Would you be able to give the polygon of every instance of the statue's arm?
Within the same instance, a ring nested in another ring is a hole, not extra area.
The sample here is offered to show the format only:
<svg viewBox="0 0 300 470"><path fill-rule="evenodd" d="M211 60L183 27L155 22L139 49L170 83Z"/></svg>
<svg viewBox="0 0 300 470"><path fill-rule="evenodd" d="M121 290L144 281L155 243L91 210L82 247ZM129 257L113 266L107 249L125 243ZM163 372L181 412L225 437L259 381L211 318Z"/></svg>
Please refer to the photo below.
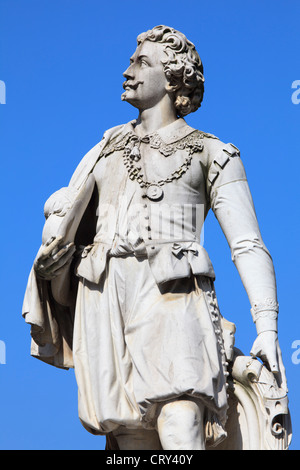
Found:
<svg viewBox="0 0 300 470"><path fill-rule="evenodd" d="M86 154L81 161L73 174L68 186L57 191L46 201L44 211L46 220L43 230L42 241L42 245L39 250L34 263L34 270L37 277L42 280L51 281L52 294L57 302L63 305L69 305L70 276L69 269L72 262L76 247L74 243L75 233L74 228L78 228L78 223L83 214L83 210L86 206L85 202L89 200L93 186L93 182L89 179L95 165L99 159L102 151L112 134L118 131L122 126L117 126L105 132L103 139ZM71 226L72 237L66 237L66 232L70 231ZM72 230L72 219L76 222ZM61 221L65 218L65 224Z"/></svg>
<svg viewBox="0 0 300 470"><path fill-rule="evenodd" d="M248 296L251 306L251 313L256 326L257 334L251 353L267 361L272 371L281 373L283 385L285 382L284 370L277 335L277 323L278 309L276 280L272 258L263 241L259 227L251 194L243 165L239 156L239 150L230 144L218 144L215 156L211 161L208 173L209 194L211 207L222 229L230 247L233 261L238 271Z"/></svg>

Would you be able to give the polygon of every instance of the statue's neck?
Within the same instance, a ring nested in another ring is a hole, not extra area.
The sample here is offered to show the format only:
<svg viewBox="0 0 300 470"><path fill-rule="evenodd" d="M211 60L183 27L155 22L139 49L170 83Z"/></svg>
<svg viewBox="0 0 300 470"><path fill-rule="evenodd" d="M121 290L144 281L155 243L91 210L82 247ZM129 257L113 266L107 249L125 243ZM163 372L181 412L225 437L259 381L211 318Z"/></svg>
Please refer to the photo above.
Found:
<svg viewBox="0 0 300 470"><path fill-rule="evenodd" d="M177 120L177 113L172 101L167 99L161 101L154 106L143 110L139 110L139 114L138 118L136 122L135 129L136 133L141 137L147 134L151 134L159 129L168 125Z"/></svg>

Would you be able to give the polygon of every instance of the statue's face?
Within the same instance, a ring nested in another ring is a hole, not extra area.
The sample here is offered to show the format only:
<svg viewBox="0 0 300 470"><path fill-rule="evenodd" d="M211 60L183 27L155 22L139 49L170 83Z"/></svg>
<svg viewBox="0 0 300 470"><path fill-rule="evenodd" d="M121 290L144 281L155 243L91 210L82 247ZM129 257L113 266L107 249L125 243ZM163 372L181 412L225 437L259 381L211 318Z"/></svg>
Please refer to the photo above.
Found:
<svg viewBox="0 0 300 470"><path fill-rule="evenodd" d="M159 102L167 93L166 89L167 81L163 68L162 60L166 57L164 50L164 45L146 40L138 47L133 55L130 59L130 66L123 74L126 80L122 87L126 90L122 95L122 100L128 102L140 110L151 108Z"/></svg>

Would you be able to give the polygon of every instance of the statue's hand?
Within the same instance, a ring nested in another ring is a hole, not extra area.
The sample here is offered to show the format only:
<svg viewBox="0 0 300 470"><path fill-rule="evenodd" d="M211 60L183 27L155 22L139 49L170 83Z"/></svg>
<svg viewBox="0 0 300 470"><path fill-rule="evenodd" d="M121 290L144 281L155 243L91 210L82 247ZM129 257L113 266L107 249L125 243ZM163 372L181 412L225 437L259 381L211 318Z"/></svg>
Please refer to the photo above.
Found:
<svg viewBox="0 0 300 470"><path fill-rule="evenodd" d="M62 237L58 237L49 239L41 248L35 260L34 264L34 268L37 275L40 279L47 280L51 280L60 275L64 270L71 262L76 248L73 243L69 243L61 246Z"/></svg>
<svg viewBox="0 0 300 470"><path fill-rule="evenodd" d="M286 379L285 370L282 359L282 355L281 350L279 344L277 332L273 331L262 331L257 337L253 344L250 354L259 358L268 365L270 370L274 373L277 380L278 385L282 388L287 391L287 386Z"/></svg>

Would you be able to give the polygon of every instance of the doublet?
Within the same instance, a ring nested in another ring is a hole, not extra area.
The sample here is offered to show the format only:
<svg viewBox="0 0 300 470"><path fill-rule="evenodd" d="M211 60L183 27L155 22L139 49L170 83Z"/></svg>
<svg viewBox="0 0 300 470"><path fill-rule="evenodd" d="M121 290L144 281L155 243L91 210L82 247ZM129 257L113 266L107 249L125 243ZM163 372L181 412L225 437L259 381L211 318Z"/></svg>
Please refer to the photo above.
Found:
<svg viewBox="0 0 300 470"><path fill-rule="evenodd" d="M155 161L151 159L150 166L153 171L148 177L153 181L158 181L167 176L179 167L190 150L194 149L189 170L180 178L164 185L164 198L159 201L151 201L143 197L144 193L135 180L130 180L123 162L124 142L133 131L135 126L132 122L116 128L90 169L95 173L99 188L98 221L95 238L83 254L83 258L78 267L78 274L93 282L98 282L105 268L108 253L132 239L131 249L138 254L137 240L142 238L153 276L158 284L174 279L182 278L192 275L204 275L214 279L215 275L209 256L201 243L201 232L209 208L213 210L224 232L230 247L233 260L237 266L252 305L262 302L267 298L276 299L276 292L272 259L262 240L249 187L239 151L233 144L225 144L211 134L195 130L186 124L182 118L157 132L154 147L161 142L163 151L154 153ZM263 289L260 288L253 275L254 266L258 276L262 273ZM126 233L120 231L122 212L126 217ZM130 225L130 218L135 215L135 224ZM73 177L73 181L82 180L82 176L78 171L80 178ZM230 212L231 217L225 216ZM247 275L247 268L251 270Z"/></svg>

